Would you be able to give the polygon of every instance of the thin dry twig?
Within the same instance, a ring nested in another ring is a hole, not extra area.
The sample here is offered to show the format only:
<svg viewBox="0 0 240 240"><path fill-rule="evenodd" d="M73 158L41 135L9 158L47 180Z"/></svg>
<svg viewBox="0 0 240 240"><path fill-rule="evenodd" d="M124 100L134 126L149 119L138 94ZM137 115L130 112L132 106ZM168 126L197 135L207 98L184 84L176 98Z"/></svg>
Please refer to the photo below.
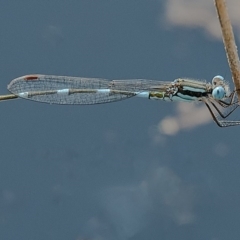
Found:
<svg viewBox="0 0 240 240"><path fill-rule="evenodd" d="M216 7L219 20L222 31L223 42L224 44L227 57L230 69L232 74L232 78L235 85L235 89L237 90L238 95L238 99L240 99L240 65L239 58L236 45L234 36L230 19L228 14L226 5L225 0L215 0L215 5Z"/></svg>

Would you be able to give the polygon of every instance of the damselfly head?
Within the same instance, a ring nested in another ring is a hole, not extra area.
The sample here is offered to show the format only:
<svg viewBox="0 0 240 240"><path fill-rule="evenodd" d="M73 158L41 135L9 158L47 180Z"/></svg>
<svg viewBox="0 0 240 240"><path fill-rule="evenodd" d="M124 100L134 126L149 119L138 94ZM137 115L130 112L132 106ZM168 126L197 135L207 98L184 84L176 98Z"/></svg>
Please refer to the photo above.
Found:
<svg viewBox="0 0 240 240"><path fill-rule="evenodd" d="M218 75L212 79L212 89L213 87L212 95L214 99L219 100L224 99L222 98L227 97L231 94L230 89L228 84L222 76Z"/></svg>

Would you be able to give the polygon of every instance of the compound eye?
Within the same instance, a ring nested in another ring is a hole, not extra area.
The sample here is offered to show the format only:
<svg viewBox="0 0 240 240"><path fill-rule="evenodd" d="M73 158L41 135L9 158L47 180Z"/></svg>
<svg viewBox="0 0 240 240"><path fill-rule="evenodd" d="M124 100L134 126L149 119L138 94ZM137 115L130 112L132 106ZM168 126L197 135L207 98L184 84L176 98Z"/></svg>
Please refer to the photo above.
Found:
<svg viewBox="0 0 240 240"><path fill-rule="evenodd" d="M214 88L212 92L212 95L214 99L219 100L223 99L224 98L226 94L225 89L221 86L217 86L219 87Z"/></svg>
<svg viewBox="0 0 240 240"><path fill-rule="evenodd" d="M219 85L224 82L224 78L222 76L218 75L216 76L212 79L212 83L214 86Z"/></svg>

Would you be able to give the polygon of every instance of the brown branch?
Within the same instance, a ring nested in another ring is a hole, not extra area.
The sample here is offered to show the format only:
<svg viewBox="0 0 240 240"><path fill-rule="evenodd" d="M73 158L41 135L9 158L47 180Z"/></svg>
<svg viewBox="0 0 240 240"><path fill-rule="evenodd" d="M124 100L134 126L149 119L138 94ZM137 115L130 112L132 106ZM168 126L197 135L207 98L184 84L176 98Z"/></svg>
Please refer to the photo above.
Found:
<svg viewBox="0 0 240 240"><path fill-rule="evenodd" d="M19 97L13 94L9 94L7 95L0 95L0 101L14 99L18 98Z"/></svg>
<svg viewBox="0 0 240 240"><path fill-rule="evenodd" d="M226 6L225 0L214 0L220 24L222 31L223 42L224 44L227 57L230 69L232 74L232 78L235 85L235 90L236 88L238 95L239 100L240 98L240 64L237 49L233 32L231 23L228 14Z"/></svg>

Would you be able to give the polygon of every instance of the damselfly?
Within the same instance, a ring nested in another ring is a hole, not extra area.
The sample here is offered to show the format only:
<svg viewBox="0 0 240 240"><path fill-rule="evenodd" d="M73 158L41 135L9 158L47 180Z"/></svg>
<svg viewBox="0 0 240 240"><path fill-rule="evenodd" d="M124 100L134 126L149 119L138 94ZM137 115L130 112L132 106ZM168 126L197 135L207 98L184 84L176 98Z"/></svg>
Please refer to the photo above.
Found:
<svg viewBox="0 0 240 240"><path fill-rule="evenodd" d="M45 75L38 75L26 75L12 80L8 86L8 89L12 94L0 96L0 100L6 100L20 98L52 104L95 104L106 103L123 100L135 96L150 99L169 101L188 101L186 102L199 101L204 102L209 110L214 121L221 127L233 126L240 125L240 121L230 120L228 118L233 111L240 105L235 91L231 92L228 84L222 76L215 76L210 84L209 82L185 78L180 78L170 82L153 80L140 79L120 80L111 80L96 78L87 78L63 76Z"/></svg>

